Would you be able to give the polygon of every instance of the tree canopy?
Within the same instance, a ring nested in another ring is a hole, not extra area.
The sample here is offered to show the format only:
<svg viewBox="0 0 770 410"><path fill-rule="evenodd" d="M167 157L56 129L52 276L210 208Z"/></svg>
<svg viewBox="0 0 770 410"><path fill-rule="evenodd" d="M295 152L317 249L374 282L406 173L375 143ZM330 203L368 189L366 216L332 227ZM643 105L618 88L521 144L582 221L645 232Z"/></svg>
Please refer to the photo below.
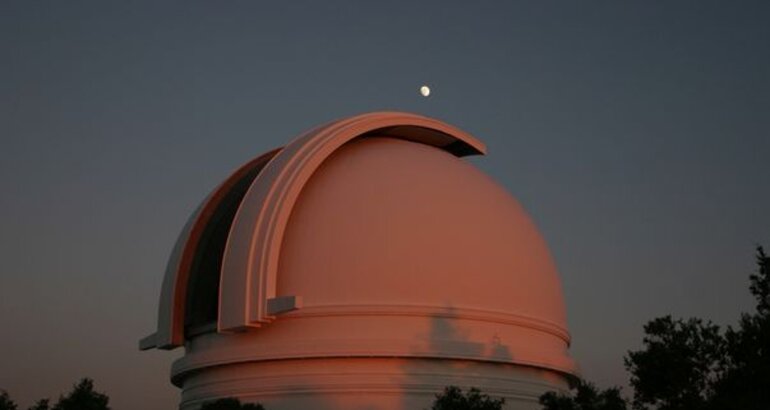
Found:
<svg viewBox="0 0 770 410"><path fill-rule="evenodd" d="M689 409L695 410L708 408L712 387L718 376L718 368L723 349L723 340L718 326L708 322L704 323L701 319L675 320L668 316L651 320L644 328L643 350L629 352L625 360L626 367L631 374L631 385L634 389L634 408L645 409L649 404L661 410Z"/></svg>
<svg viewBox="0 0 770 410"><path fill-rule="evenodd" d="M437 394L431 410L501 410L505 400L502 398L496 399L481 393L477 388L471 388L464 394L461 388L454 386L447 386L442 393Z"/></svg>
<svg viewBox="0 0 770 410"><path fill-rule="evenodd" d="M728 326L725 332L712 323L699 318L677 319L667 316L654 319L645 325L642 349L628 352L624 362L630 374L633 391L633 407L638 410L654 409L661 410L764 410L770 402L770 258L760 245L756 249L757 271L749 276L749 289L756 302L755 311L743 313L737 327ZM561 395L551 392L542 396L540 401L545 410L589 410L624 409L626 404L616 388L597 392L591 384L579 383L576 395ZM608 407L601 397L609 397L617 407Z"/></svg>
<svg viewBox="0 0 770 410"><path fill-rule="evenodd" d="M600 391L592 384L580 380L575 387L576 391L574 396L561 393L549 392L541 396L539 401L544 410L626 410L627 404L625 400L620 394L620 388L612 388Z"/></svg>
<svg viewBox="0 0 770 410"><path fill-rule="evenodd" d="M205 402L199 410L264 410L264 407L260 404L245 403L241 403L239 399L233 398L224 398L216 400Z"/></svg>
<svg viewBox="0 0 770 410"><path fill-rule="evenodd" d="M36 402L32 406L27 409L29 410L49 410L49 400L47 399L41 399Z"/></svg>
<svg viewBox="0 0 770 410"><path fill-rule="evenodd" d="M770 323L770 260L761 246L756 249L757 271L749 276L750 284L749 289L756 302L755 312L743 313L736 329L730 325L723 333L713 324L696 319L676 320L666 317L653 320L645 328L644 350L630 353L626 359L626 366L632 375L631 383L634 388L634 408L647 409L649 405L661 410L696 409L766 409L770 399Z"/></svg>
<svg viewBox="0 0 770 410"><path fill-rule="evenodd" d="M104 394L94 391L93 379L88 378L83 378L73 387L72 391L65 396L61 396L56 404L52 410L110 410L109 404L109 398Z"/></svg>
<svg viewBox="0 0 770 410"><path fill-rule="evenodd" d="M3 390L0 390L0 410L17 410L17 404L12 400L7 392Z"/></svg>
<svg viewBox="0 0 770 410"><path fill-rule="evenodd" d="M737 328L728 327L724 336L724 354L720 361L720 377L713 383L712 408L727 409L766 409L770 400L770 259L762 247L758 247L756 256L757 272L750 276L750 290L756 301L756 312L743 314Z"/></svg>

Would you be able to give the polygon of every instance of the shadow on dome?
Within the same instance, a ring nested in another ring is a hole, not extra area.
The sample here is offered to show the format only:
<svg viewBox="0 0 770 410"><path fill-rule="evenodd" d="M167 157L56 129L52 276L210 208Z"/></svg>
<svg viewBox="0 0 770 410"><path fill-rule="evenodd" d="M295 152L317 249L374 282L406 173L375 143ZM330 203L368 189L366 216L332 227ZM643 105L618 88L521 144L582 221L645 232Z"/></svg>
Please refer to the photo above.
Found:
<svg viewBox="0 0 770 410"><path fill-rule="evenodd" d="M402 395L401 409L428 408L435 398L448 386L457 386L466 389L473 387L480 388L483 393L489 393L483 384L482 375L474 371L476 362L483 360L510 362L512 358L508 346L504 345L497 333L493 334L487 342L475 340L468 330L461 327L458 322L461 318L455 307L448 305L441 312L430 316L430 324L426 335L428 350L426 351L417 344L411 353L417 357L406 360L402 368L404 379L401 385ZM448 359L448 353L455 358ZM418 399L423 407L416 403Z"/></svg>

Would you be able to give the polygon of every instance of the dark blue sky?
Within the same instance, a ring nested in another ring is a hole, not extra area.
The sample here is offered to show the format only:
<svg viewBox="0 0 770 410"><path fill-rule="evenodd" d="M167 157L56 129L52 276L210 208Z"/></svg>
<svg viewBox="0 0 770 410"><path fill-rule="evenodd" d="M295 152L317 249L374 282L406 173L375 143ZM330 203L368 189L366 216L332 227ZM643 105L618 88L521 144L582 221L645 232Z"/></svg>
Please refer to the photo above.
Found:
<svg viewBox="0 0 770 410"><path fill-rule="evenodd" d="M0 4L0 319L0 385L25 405L35 399L60 394L80 377L89 376L110 395L115 408L172 409L179 397L168 381L169 364L178 353L136 351L137 339L153 331L163 269L176 236L196 204L233 169L257 154L280 145L318 123L366 111L403 110L435 117L467 130L488 144L489 156L471 159L523 202L548 241L563 278L574 354L586 376L604 386L628 383L621 361L626 350L640 346L643 323L657 315L700 316L728 325L752 305L747 289L755 244L770 246L770 3L765 1L511 2L244 2L52 2L8 1ZM425 82L433 88L430 98L421 98L417 89Z"/></svg>

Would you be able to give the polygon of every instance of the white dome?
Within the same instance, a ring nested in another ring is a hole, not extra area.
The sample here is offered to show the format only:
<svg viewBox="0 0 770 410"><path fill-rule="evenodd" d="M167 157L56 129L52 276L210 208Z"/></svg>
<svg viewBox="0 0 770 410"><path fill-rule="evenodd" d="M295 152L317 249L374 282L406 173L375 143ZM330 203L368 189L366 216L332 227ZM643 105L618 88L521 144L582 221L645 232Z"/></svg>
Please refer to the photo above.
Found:
<svg viewBox="0 0 770 410"><path fill-rule="evenodd" d="M491 179L458 156L483 152L483 145L465 133L437 121L408 114L376 113L343 120L312 131L282 149L263 155L240 169L206 200L183 232L170 262L162 296L158 332L144 341L144 347L172 348L185 342L187 354L173 365L172 380L183 389L183 408L195 408L205 400L229 396L261 402L270 410L296 408L373 409L423 408L447 385L476 386L489 394L508 397L509 402L535 407L538 396L548 389L563 389L576 367L567 352L569 342L559 278L542 237L517 201Z"/></svg>

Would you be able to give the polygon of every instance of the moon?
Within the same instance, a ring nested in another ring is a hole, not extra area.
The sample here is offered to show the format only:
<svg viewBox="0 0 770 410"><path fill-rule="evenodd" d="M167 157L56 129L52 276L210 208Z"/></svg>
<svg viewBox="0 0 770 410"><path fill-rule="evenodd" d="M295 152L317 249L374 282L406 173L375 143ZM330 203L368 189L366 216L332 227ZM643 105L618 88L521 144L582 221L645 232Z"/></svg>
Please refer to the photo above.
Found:
<svg viewBox="0 0 770 410"><path fill-rule="evenodd" d="M431 91L429 87L427 85L423 85L420 89L420 92L423 97L427 97L429 96Z"/></svg>

